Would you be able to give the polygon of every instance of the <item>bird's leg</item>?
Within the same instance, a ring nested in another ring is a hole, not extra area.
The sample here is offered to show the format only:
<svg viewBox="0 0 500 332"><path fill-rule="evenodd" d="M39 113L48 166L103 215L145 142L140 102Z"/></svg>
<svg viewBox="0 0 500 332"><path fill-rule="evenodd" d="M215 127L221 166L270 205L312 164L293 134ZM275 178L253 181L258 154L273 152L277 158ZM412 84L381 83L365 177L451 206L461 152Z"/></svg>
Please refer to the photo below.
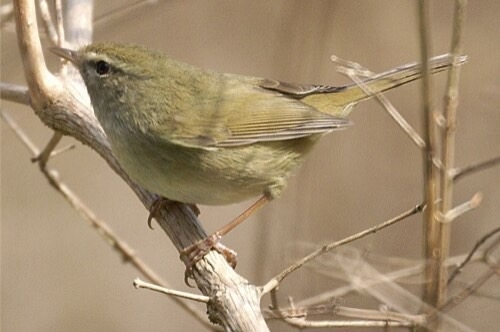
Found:
<svg viewBox="0 0 500 332"><path fill-rule="evenodd" d="M237 217L214 233L208 236L203 240L187 247L181 252L181 258L186 265L186 275L189 275L193 266L208 253L212 248L224 256L230 265L234 268L236 265L236 254L235 252L219 243L221 237L227 234L267 203L271 200L264 194L262 197Z"/></svg>
<svg viewBox="0 0 500 332"><path fill-rule="evenodd" d="M178 204L179 202L171 200L162 196L160 196L154 200L150 207L150 213L148 217L148 225L152 230L152 224L151 226L152 219L156 217L161 209L166 206L174 204ZM199 216L200 212L200 211L196 205L197 204L187 204L191 209L196 216Z"/></svg>

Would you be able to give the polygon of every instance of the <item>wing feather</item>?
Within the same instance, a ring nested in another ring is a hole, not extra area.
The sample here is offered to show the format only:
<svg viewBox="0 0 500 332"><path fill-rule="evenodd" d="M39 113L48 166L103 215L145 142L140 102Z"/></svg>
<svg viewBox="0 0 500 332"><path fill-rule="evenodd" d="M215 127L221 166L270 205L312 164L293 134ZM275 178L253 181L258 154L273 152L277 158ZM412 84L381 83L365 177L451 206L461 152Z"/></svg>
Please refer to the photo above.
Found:
<svg viewBox="0 0 500 332"><path fill-rule="evenodd" d="M238 80L232 81L233 76L224 80L223 88L216 85L211 87L212 91L204 91L200 98L194 98L190 103L189 113L176 116L158 129L164 138L174 143L186 146L209 149L247 145L255 143L295 139L315 134L324 134L331 131L344 128L350 124L349 120L336 117L318 110L285 93L262 87L255 83ZM272 81L259 79L259 83ZM304 85L304 92L309 89Z"/></svg>

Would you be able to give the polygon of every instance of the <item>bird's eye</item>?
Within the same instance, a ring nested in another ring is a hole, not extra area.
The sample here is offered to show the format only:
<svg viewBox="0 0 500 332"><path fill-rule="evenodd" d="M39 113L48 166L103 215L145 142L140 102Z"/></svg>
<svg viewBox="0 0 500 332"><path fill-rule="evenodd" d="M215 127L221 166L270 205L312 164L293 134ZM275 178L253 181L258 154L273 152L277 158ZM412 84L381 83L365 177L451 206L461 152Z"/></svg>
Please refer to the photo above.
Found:
<svg viewBox="0 0 500 332"><path fill-rule="evenodd" d="M105 61L101 60L96 62L95 67L96 73L101 76L104 76L110 73L111 69L111 67L109 63Z"/></svg>

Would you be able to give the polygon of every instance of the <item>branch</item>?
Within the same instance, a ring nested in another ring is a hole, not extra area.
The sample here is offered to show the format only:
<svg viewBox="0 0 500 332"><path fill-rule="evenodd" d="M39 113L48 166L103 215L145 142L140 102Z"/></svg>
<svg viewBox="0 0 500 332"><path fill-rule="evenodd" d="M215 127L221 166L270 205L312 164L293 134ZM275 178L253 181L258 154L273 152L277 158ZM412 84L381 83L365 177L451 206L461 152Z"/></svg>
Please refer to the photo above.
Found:
<svg viewBox="0 0 500 332"><path fill-rule="evenodd" d="M16 135L32 154L38 158L43 155L44 162L40 162L40 169L42 173L46 178L51 186L64 198L77 213L94 228L104 241L120 254L123 261L129 263L141 273L147 279L164 287L169 287L168 283L156 274L153 269L138 257L129 245L123 240L103 221L97 218L94 214L67 185L60 181L57 171L45 168L48 157L41 153L36 146L28 136L7 113L1 110L0 115ZM195 308L176 298L172 299L202 324L208 327L207 322L199 313ZM48 151L47 147L44 151ZM53 145L49 144L48 147Z"/></svg>
<svg viewBox="0 0 500 332"><path fill-rule="evenodd" d="M58 45L59 41L59 38L53 23L52 20L48 5L46 0L39 0L38 3L38 7L40 11L40 17L41 17L44 28L49 39L53 45Z"/></svg>
<svg viewBox="0 0 500 332"><path fill-rule="evenodd" d="M271 310L266 312L275 318L279 318L289 325L295 327L302 328L321 328L344 327L414 327L417 325L413 322L391 321L389 317L387 320L350 320L346 321L338 320L332 320L312 321L307 319L308 308L296 308L291 302L291 309L280 309L275 291L271 292L271 293L271 299L272 303ZM334 313L338 311L347 315L353 314L353 310L359 310L358 313L362 311L368 315L368 311L338 306L330 304L325 306L320 306L319 312L331 309L330 310ZM374 310L369 310L371 316L375 316ZM382 316L377 314L378 317Z"/></svg>
<svg viewBox="0 0 500 332"><path fill-rule="evenodd" d="M372 89L357 76L361 75L369 77L374 75L370 71L358 64L351 61L344 60L336 56L332 56L330 60L343 65L337 70L340 72L347 75L351 80L361 88L366 95L375 97L375 98L398 125L418 147L422 149L425 148L425 143L413 127L406 121L383 93L376 92Z"/></svg>
<svg viewBox="0 0 500 332"><path fill-rule="evenodd" d="M30 103L30 98L28 88L24 86L19 85L0 82L0 97L1 99L9 101L20 104L29 105Z"/></svg>
<svg viewBox="0 0 500 332"><path fill-rule="evenodd" d="M181 298L193 301L207 304L209 302L210 298L206 296L197 295L185 292L177 291L149 283L143 281L139 278L136 278L133 283L134 287L138 289L142 288L147 289L158 292L168 295L172 296L175 298Z"/></svg>
<svg viewBox="0 0 500 332"><path fill-rule="evenodd" d="M498 263L496 266L492 266L488 271L484 273L479 277L473 283L467 287L460 293L452 297L443 304L436 313L449 311L457 306L464 301L492 277L498 274L498 270L499 266ZM429 319L434 318L433 314Z"/></svg>
<svg viewBox="0 0 500 332"><path fill-rule="evenodd" d="M470 201L453 208L453 203L454 181L449 175L450 170L454 167L456 123L458 100L458 92L460 72L461 68L457 64L456 60L462 53L462 40L466 14L467 0L455 0L455 7L451 53L455 60L452 66L448 72L447 90L445 96L444 116L445 124L444 132L441 135L441 160L443 164L440 176L440 200L438 216L443 215L446 222L439 223L434 253L437 257L436 278L433 282L437 287L437 292L436 302L432 303L435 307L441 307L447 300L448 285L447 281L448 277L448 271L444 265L445 261L449 255L451 236L451 221L462 214L478 206L481 200L481 194L476 194Z"/></svg>
<svg viewBox="0 0 500 332"><path fill-rule="evenodd" d="M371 288L381 283L392 282L404 283L401 279L412 277L419 278L415 283L419 285L426 281L421 280L418 276L422 274L425 269L426 263L424 262L420 262L412 266L385 273L383 279L374 279L359 281L355 284L350 284L328 291L322 292L321 294L304 299L296 303L300 306L306 306L323 302L328 301L333 298L340 298L344 297L350 293L357 292L361 289ZM314 271L319 274L329 278L334 278L346 282L351 279L342 272L342 277L335 277L341 274L335 272L342 267L336 262L332 262L330 266L323 267L323 272L316 267ZM451 267L459 265L468 256L464 255L454 257L450 257L446 262L446 267ZM485 255L484 252L475 252L471 257L469 261L477 262L483 259ZM354 250L349 247L350 252Z"/></svg>
<svg viewBox="0 0 500 332"><path fill-rule="evenodd" d="M262 287L262 293L265 294L273 290L290 274L308 262L323 254L340 246L346 244L383 229L408 217L417 213L419 213L424 209L424 205L417 205L417 206L395 217L380 224L348 237L336 242L324 246L310 254L281 272Z"/></svg>
<svg viewBox="0 0 500 332"><path fill-rule="evenodd" d="M456 182L464 177L472 174L495 166L500 164L500 156L499 156L471 165L461 168L454 168L449 171L449 176Z"/></svg>
<svg viewBox="0 0 500 332"><path fill-rule="evenodd" d="M478 192L478 193L474 194L470 200L463 203L453 208L448 210L444 215L440 212L438 213L437 218L442 224L447 224L453 221L460 216L472 210L477 208L480 204L482 200L482 194Z"/></svg>
<svg viewBox="0 0 500 332"><path fill-rule="evenodd" d="M16 22L16 26L18 45L23 63L25 77L33 106L36 111L49 105L52 98L62 90L62 84L49 71L46 67L39 37L34 2L29 0L19 0L14 2L14 13Z"/></svg>
<svg viewBox="0 0 500 332"><path fill-rule="evenodd" d="M435 218L437 209L435 204L437 197L438 174L434 165L434 160L436 156L436 140L434 118L432 114L430 77L428 60L430 52L429 47L429 30L430 28L428 10L428 1L422 0L418 2L419 33L423 75L422 80L423 126L425 145L423 152L424 168L424 191L425 201L428 205L424 216L424 254L429 263L426 267L426 273L425 280L429 280L424 289L423 299L425 303L435 304L438 291L436 281L438 274L438 267L436 260L434 249L437 247L436 242L438 235L438 226Z"/></svg>
<svg viewBox="0 0 500 332"><path fill-rule="evenodd" d="M482 244L483 244L490 238L496 234L500 232L500 227L497 227L491 231L486 234L478 240L472 249L469 253L465 258L450 275L447 281L449 285L455 278L458 274L462 272L463 268L470 262L474 254L479 248Z"/></svg>

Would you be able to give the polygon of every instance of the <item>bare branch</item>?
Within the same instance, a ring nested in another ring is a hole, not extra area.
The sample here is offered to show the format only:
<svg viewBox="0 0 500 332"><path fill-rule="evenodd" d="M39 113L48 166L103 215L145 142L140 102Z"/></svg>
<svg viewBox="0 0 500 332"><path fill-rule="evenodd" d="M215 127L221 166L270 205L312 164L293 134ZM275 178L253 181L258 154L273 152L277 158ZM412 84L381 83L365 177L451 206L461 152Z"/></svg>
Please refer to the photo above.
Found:
<svg viewBox="0 0 500 332"><path fill-rule="evenodd" d="M285 278L291 273L301 267L308 262L325 253L340 246L351 242L376 232L393 224L405 219L410 216L419 213L424 209L424 205L417 205L417 206L387 221L341 240L324 246L310 254L281 272L262 287L262 294L265 294L275 289L282 281Z"/></svg>
<svg viewBox="0 0 500 332"><path fill-rule="evenodd" d="M30 98L28 88L24 86L19 85L0 82L0 95L1 99L2 99L20 104L29 105L30 103Z"/></svg>
<svg viewBox="0 0 500 332"><path fill-rule="evenodd" d="M453 203L454 181L449 175L450 170L454 167L456 121L457 112L459 79L461 67L457 65L456 59L462 55L462 40L466 14L467 0L455 0L455 7L451 53L455 60L448 72L447 90L445 96L445 107L443 116L445 123L444 132L441 132L441 159L443 163L443 167L440 171L440 200L438 217L442 215L445 218L439 223L435 249L437 254L437 275L435 275L438 294L437 301L432 303L436 307L441 307L447 298L447 288L448 290L447 275L448 271L444 265L445 261L449 255L450 242L451 236L451 226L450 222L459 216L475 208L480 204L482 197L481 193L476 193L470 201L453 208Z"/></svg>
<svg viewBox="0 0 500 332"><path fill-rule="evenodd" d="M377 310L372 310L353 308L346 307L342 306L337 306L335 313L338 315L348 317L368 319L378 320L385 321L396 321L401 322L412 323L416 325L425 325L426 321L426 315L413 315L396 312L385 310L381 311Z"/></svg>
<svg viewBox="0 0 500 332"><path fill-rule="evenodd" d="M359 320L353 320L341 321L337 320L327 321L313 321L307 320L303 318L287 318L283 320L290 325L295 327L302 328L324 328L347 327L356 328L354 327L362 328L377 327L381 328L388 327L416 327L415 323L407 322L383 321Z"/></svg>
<svg viewBox="0 0 500 332"><path fill-rule="evenodd" d="M455 182L461 179L465 176L471 175L472 174L495 166L500 164L500 156L488 159L488 160L461 168L454 168L449 171L449 175Z"/></svg>
<svg viewBox="0 0 500 332"><path fill-rule="evenodd" d="M335 56L332 56L332 61L349 65L349 68L341 69L339 71L345 74L364 91L366 95L374 96L375 98L399 126L419 148L423 149L425 147L425 143L416 131L401 115L383 93L377 93L361 80L359 79L357 75L361 74L365 75L369 73L369 77L373 74L358 64L348 61L343 60Z"/></svg>
<svg viewBox="0 0 500 332"><path fill-rule="evenodd" d="M40 12L40 14L45 31L50 40L53 45L58 45L59 41L59 39L55 28L52 19L48 5L46 0L40 0L38 1L38 5Z"/></svg>
<svg viewBox="0 0 500 332"><path fill-rule="evenodd" d="M56 23L58 39L58 43L57 45L61 47L65 46L65 33L63 23L63 18L62 5L61 0L55 0Z"/></svg>
<svg viewBox="0 0 500 332"><path fill-rule="evenodd" d="M306 306L323 302L328 301L333 298L343 297L352 292L357 292L361 289L371 288L381 283L394 282L402 283L401 279L414 276L418 276L424 272L426 263L423 261L412 266L385 273L383 279L379 278L374 278L367 280L359 280L356 284L351 283L347 285L328 291L322 292L321 294L304 299L298 302L297 305L302 306ZM446 262L446 267L457 266L466 258L466 255L459 255L461 256L450 257ZM321 274L331 278L331 277L336 275L335 271L332 271L332 268L336 270L342 268L336 261L332 263L331 268L326 267L324 273L320 272ZM470 261L476 262L482 260L485 255L485 252L476 252L471 256ZM424 282L420 277L418 283L421 284ZM350 281L343 278L336 278L345 281ZM353 250L351 247L349 250ZM319 269L315 269L316 272Z"/></svg>
<svg viewBox="0 0 500 332"><path fill-rule="evenodd" d="M151 290L162 293L168 295L203 303L208 303L210 299L208 296L199 295L178 291L170 289L149 283L145 282L138 278L136 278L133 283L134 287L138 289L142 288Z"/></svg>
<svg viewBox="0 0 500 332"><path fill-rule="evenodd" d="M429 39L430 29L427 0L420 0L418 4L419 30L421 58L423 66L422 89L423 115L423 128L425 144L426 148L423 152L424 168L424 189L425 201L428 205L424 216L424 254L429 263L426 267L426 275L425 280L429 280L424 290L424 302L432 304L436 303L438 294L436 280L439 273L439 266L435 261L435 254L436 242L438 231L438 226L435 220L437 195L436 188L438 184L438 174L434 165L434 160L437 156L436 149L436 135L434 125L434 118L432 114L430 76L429 64L428 60L431 53L429 49Z"/></svg>
<svg viewBox="0 0 500 332"><path fill-rule="evenodd" d="M16 135L20 140L27 148L29 150L35 155L39 154L39 150L38 149L31 140L17 124L5 111L1 110L0 115L9 127L13 130Z"/></svg>
<svg viewBox="0 0 500 332"><path fill-rule="evenodd" d="M353 320L345 321L334 319L336 320L314 320L316 321L307 320L307 315L310 308L296 308L291 300L290 302L291 309L281 309L279 306L275 289L270 291L272 305L270 310L265 311L267 315L269 315L273 318L277 318L282 320L291 326L302 328L310 328L314 327L318 328L337 327L414 327L417 325L413 322L407 322L384 320ZM339 310L348 316L354 312L350 310L360 310L358 309L336 306L334 302L312 309L315 311L328 313L329 310L336 314ZM379 315L370 310L361 310L357 313L364 313L372 316ZM399 319L401 317L396 314Z"/></svg>
<svg viewBox="0 0 500 332"><path fill-rule="evenodd" d="M16 25L18 44L24 68L25 77L29 90L32 105L36 106L35 110L45 107L50 103L51 98L53 98L62 90L62 86L58 80L52 75L46 67L39 37L34 2L29 0L19 0L14 2L14 11L16 19Z"/></svg>
<svg viewBox="0 0 500 332"><path fill-rule="evenodd" d="M62 134L56 132L55 131L49 142L40 154L33 158L32 159L33 162L38 162L41 169L45 168L48 161L51 156L53 151L62 138Z"/></svg>
<svg viewBox="0 0 500 332"><path fill-rule="evenodd" d="M490 238L496 234L500 232L500 227L497 227L491 231L486 234L478 240L472 249L462 262L450 275L447 281L449 285L455 278L471 260L474 254L479 248L482 244L483 244Z"/></svg>
<svg viewBox="0 0 500 332"><path fill-rule="evenodd" d="M449 223L465 213L478 207L482 200L482 193L476 193L470 200L451 209L444 215L438 212L438 220L442 223Z"/></svg>
<svg viewBox="0 0 500 332"><path fill-rule="evenodd" d="M485 273L475 280L475 282L473 283L458 294L452 297L447 301L440 307L439 312L445 312L451 310L464 301L485 283L493 276L497 274L498 265L492 267ZM432 315L428 318L430 319L435 315Z"/></svg>
<svg viewBox="0 0 500 332"><path fill-rule="evenodd" d="M82 202L78 196L73 193L69 187L60 181L56 171L47 169L44 164L40 169L51 185L80 215L83 219L87 221L107 243L121 255L124 262L128 262L142 274L146 278L151 281L168 288L168 283L156 274L152 268L139 258L128 244L123 240L103 221L98 219L90 209ZM26 134L7 113L1 110L0 115L23 143L34 156L42 156L36 146ZM194 307L176 298L172 299L201 323L208 326L205 318ZM53 147L49 142L48 147ZM52 150L46 148L45 151Z"/></svg>

